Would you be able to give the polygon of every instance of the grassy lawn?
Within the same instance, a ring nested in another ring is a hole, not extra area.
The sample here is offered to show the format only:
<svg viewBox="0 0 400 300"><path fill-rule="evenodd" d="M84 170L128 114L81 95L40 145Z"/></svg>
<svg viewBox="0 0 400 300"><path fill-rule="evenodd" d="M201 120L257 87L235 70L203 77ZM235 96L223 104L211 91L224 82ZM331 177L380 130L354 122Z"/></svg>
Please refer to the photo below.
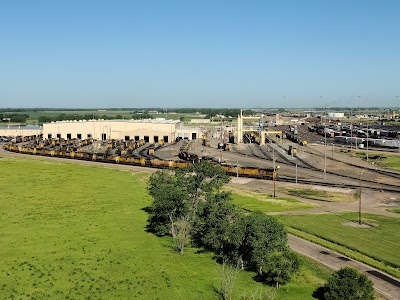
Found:
<svg viewBox="0 0 400 300"><path fill-rule="evenodd" d="M248 192L234 190L232 195L233 201L232 203L246 210L253 211L258 210L264 212L271 212L294 211L311 209L316 207L316 205L300 201L292 198L282 197L272 198L274 197L268 194L263 194Z"/></svg>
<svg viewBox="0 0 400 300"><path fill-rule="evenodd" d="M399 230L400 226L400 219L383 216L368 214L363 214L363 221L369 223L378 224L378 226L370 228L359 228L346 226L342 224L344 223L357 220L358 213L343 213L339 214L300 215L292 216L277 216L278 219L288 226L316 236L329 241L342 245L380 261L384 261L393 266L400 267L400 257L398 253Z"/></svg>
<svg viewBox="0 0 400 300"><path fill-rule="evenodd" d="M324 201L333 202L339 202L354 201L357 194L353 193L330 192L322 190L300 189L288 189L287 192L291 195L304 198Z"/></svg>
<svg viewBox="0 0 400 300"><path fill-rule="evenodd" d="M390 209L386 209L387 211L395 213L400 214L400 208L394 208Z"/></svg>
<svg viewBox="0 0 400 300"><path fill-rule="evenodd" d="M171 238L159 238L145 231L147 213L142 209L150 204L151 200L146 191L146 182L149 175L145 173L135 173L96 166L85 166L57 161L15 158L16 159L0 158L1 177L0 226L0 294L2 299L90 299L124 299L219 299L213 288L219 286L213 254L189 248L183 256L171 249ZM312 292L325 281L330 272L302 257L304 264L292 282L278 290L278 299L311 299ZM241 271L238 276L233 299L239 299L244 293L261 289L274 290L252 280L255 273Z"/></svg>
<svg viewBox="0 0 400 300"><path fill-rule="evenodd" d="M372 162L376 163L378 165L386 168L395 170L400 171L400 156L395 154L382 153L378 152L369 151L368 153L369 161ZM358 151L354 152L347 150L342 150L339 152L343 153L350 154L349 155L358 157L362 159L366 160L366 152L364 151Z"/></svg>

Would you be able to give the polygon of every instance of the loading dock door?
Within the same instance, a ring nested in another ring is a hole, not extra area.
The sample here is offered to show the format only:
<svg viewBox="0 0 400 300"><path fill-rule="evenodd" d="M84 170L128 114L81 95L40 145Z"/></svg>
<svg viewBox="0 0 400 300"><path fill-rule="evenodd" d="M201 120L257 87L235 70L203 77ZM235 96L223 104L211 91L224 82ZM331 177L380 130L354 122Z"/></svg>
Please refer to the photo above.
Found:
<svg viewBox="0 0 400 300"><path fill-rule="evenodd" d="M159 141L159 137L158 136L154 136L154 143L158 143Z"/></svg>
<svg viewBox="0 0 400 300"><path fill-rule="evenodd" d="M165 143L168 143L168 139L169 141L168 136L164 136L163 139Z"/></svg>
<svg viewBox="0 0 400 300"><path fill-rule="evenodd" d="M192 133L192 140L198 139L197 138L197 134L196 133Z"/></svg>
<svg viewBox="0 0 400 300"><path fill-rule="evenodd" d="M102 140L106 140L106 134L104 132L102 135Z"/></svg>

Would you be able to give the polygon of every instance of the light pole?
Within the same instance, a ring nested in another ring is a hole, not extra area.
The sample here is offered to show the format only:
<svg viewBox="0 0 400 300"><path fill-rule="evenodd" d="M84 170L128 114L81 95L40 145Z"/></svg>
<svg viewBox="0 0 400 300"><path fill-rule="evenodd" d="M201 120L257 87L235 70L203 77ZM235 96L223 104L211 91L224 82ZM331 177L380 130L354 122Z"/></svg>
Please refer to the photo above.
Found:
<svg viewBox="0 0 400 300"><path fill-rule="evenodd" d="M296 173L296 183L295 181L296 185L298 182L297 177L298 179L298 164L296 163L295 167L297 168L295 168L296 172L295 175Z"/></svg>
<svg viewBox="0 0 400 300"><path fill-rule="evenodd" d="M273 182L273 197L276 198L276 170L279 169L279 166L276 166L275 168L275 160L274 163L274 167Z"/></svg>
<svg viewBox="0 0 400 300"><path fill-rule="evenodd" d="M367 136L366 140L367 146L366 144L367 148L366 146L367 149L366 152L366 156L367 162L369 162L369 158L368 154L369 144L368 146L369 142L369 127L367 123Z"/></svg>
<svg viewBox="0 0 400 300"><path fill-rule="evenodd" d="M350 120L350 124L351 138L351 151L353 148L353 138L352 140L353 136L353 127L352 120ZM352 117L352 109L351 107L351 112L350 117Z"/></svg>
<svg viewBox="0 0 400 300"><path fill-rule="evenodd" d="M284 107L283 111L285 112L286 108L286 96L283 96Z"/></svg>
<svg viewBox="0 0 400 300"><path fill-rule="evenodd" d="M358 172L359 176L359 218L358 222L361 226L362 221L361 223L361 178L362 172Z"/></svg>
<svg viewBox="0 0 400 300"><path fill-rule="evenodd" d="M360 109L360 96L356 96L358 97L358 105L359 103L358 107L358 111L360 116L361 116Z"/></svg>
<svg viewBox="0 0 400 300"><path fill-rule="evenodd" d="M327 143L326 138L326 119L325 117L324 128L324 179L326 179L326 147Z"/></svg>

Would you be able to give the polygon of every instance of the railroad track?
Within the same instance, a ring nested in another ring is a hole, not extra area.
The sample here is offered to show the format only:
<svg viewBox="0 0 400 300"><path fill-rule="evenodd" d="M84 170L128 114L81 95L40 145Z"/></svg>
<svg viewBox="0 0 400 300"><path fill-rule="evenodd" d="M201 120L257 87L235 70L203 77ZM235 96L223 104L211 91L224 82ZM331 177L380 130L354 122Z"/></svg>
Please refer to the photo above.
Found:
<svg viewBox="0 0 400 300"><path fill-rule="evenodd" d="M316 181L301 179L297 179L297 183L311 185L316 185L334 187L357 189L359 188L359 185L333 183L331 182L326 182ZM394 186L398 188L396 189L383 187L367 186L362 186L362 188L367 188L371 190L379 191L394 192L399 193L400 191L400 187ZM288 177L280 175L277 180L277 181L284 182L296 183L296 178Z"/></svg>
<svg viewBox="0 0 400 300"><path fill-rule="evenodd" d="M350 166L377 173L390 177L397 179L400 179L400 174L398 173L385 170L369 168L367 167L361 166L351 163L341 161L341 160L330 157L329 159L333 161L339 162ZM314 149L310 150L312 148L304 148L307 149L302 151L324 158L325 157L324 153Z"/></svg>
<svg viewBox="0 0 400 300"><path fill-rule="evenodd" d="M298 161L299 161L307 168L317 172L324 172L324 170L314 166L306 161L297 156L295 156ZM374 180L363 179L363 182L367 182L373 185L379 185L384 186L388 188L396 188L400 189L400 186L392 184L372 181ZM350 179L359 180L358 176L354 176L342 174L335 172L326 170L326 174L329 174L341 177L342 178L346 178ZM355 165L354 166L354 167L358 167L372 172L376 172L376 170L375 169L365 168ZM285 150L282 146L277 144L278 147ZM299 166L297 167L303 168L303 166ZM336 161L340 162L342 161L338 160ZM375 188L378 189L380 188Z"/></svg>

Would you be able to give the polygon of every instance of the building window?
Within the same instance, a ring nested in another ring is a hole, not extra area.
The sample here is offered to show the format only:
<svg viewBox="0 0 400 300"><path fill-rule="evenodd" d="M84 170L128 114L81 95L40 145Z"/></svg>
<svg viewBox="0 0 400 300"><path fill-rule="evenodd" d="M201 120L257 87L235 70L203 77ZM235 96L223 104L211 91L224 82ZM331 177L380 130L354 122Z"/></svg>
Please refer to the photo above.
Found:
<svg viewBox="0 0 400 300"><path fill-rule="evenodd" d="M77 134L77 139L82 139L82 134Z"/></svg>
<svg viewBox="0 0 400 300"><path fill-rule="evenodd" d="M140 137L139 136L135 136L135 141L139 141L140 139Z"/></svg>
<svg viewBox="0 0 400 300"><path fill-rule="evenodd" d="M198 139L197 138L197 134L196 133L192 133L192 140Z"/></svg>
<svg viewBox="0 0 400 300"><path fill-rule="evenodd" d="M102 140L106 140L106 134L104 132L102 135Z"/></svg>
<svg viewBox="0 0 400 300"><path fill-rule="evenodd" d="M168 143L169 139L168 140L168 136L163 136L163 139L165 143Z"/></svg>
<svg viewBox="0 0 400 300"><path fill-rule="evenodd" d="M92 134L87 134L87 138L91 138L92 136Z"/></svg>
<svg viewBox="0 0 400 300"><path fill-rule="evenodd" d="M130 140L130 136L125 136L125 141L129 141Z"/></svg>
<svg viewBox="0 0 400 300"><path fill-rule="evenodd" d="M61 139L61 134L57 134L57 138L60 139Z"/></svg>
<svg viewBox="0 0 400 300"><path fill-rule="evenodd" d="M71 139L72 136L71 133L67 133L67 139Z"/></svg>
<svg viewBox="0 0 400 300"><path fill-rule="evenodd" d="M149 136L144 136L144 141L145 143L149 143Z"/></svg>
<svg viewBox="0 0 400 300"><path fill-rule="evenodd" d="M154 143L158 143L159 141L159 137L158 136L154 136Z"/></svg>
<svg viewBox="0 0 400 300"><path fill-rule="evenodd" d="M52 134L50 134L52 133L48 134L48 139L51 139L52 138Z"/></svg>

